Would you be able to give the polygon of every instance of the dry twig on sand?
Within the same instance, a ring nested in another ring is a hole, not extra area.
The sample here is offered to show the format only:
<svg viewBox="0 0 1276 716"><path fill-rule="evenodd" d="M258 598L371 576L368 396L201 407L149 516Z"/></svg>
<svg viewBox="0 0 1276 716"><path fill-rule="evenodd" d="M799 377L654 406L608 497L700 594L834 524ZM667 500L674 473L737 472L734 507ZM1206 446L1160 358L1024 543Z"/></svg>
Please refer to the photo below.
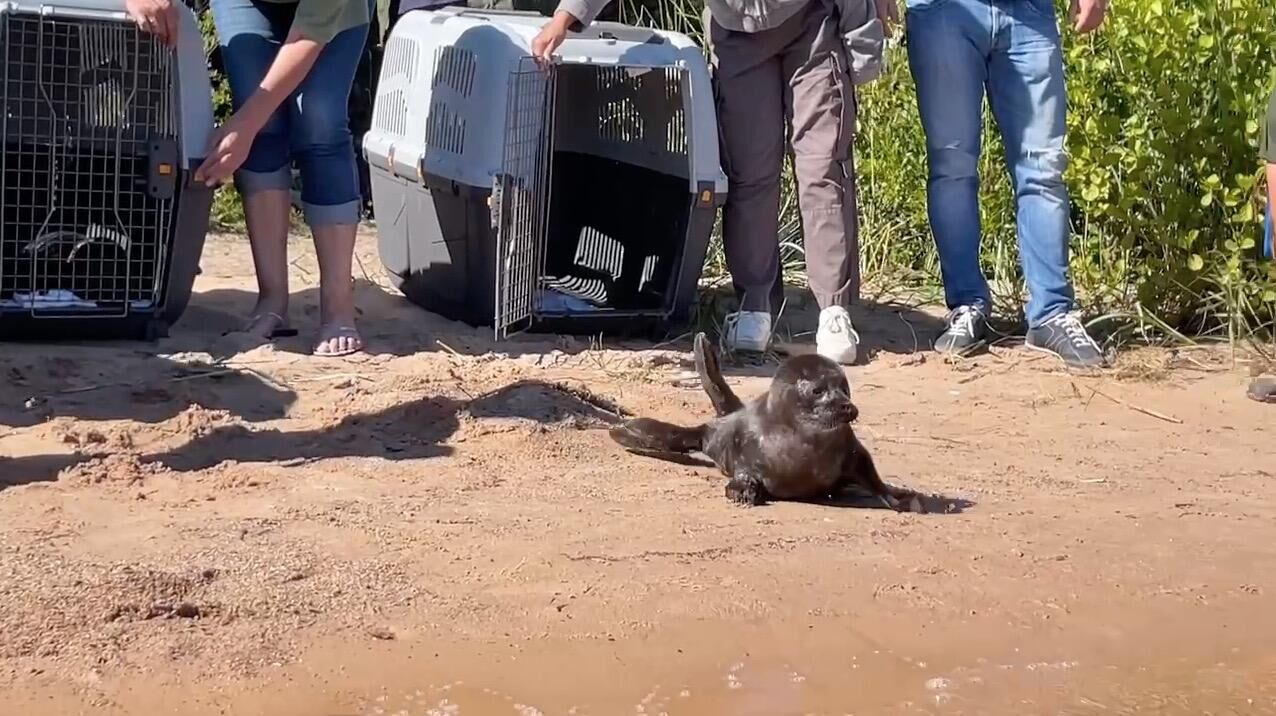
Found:
<svg viewBox="0 0 1276 716"><path fill-rule="evenodd" d="M463 355L440 340L435 340L436 344L446 352L457 359L464 359Z"/></svg>
<svg viewBox="0 0 1276 716"><path fill-rule="evenodd" d="M1106 393L1096 388L1091 387L1091 397L1098 395L1126 408L1161 420L1175 424L1183 424L1183 420L1179 418L1136 405ZM1072 385L1075 394L1081 395L1075 384Z"/></svg>

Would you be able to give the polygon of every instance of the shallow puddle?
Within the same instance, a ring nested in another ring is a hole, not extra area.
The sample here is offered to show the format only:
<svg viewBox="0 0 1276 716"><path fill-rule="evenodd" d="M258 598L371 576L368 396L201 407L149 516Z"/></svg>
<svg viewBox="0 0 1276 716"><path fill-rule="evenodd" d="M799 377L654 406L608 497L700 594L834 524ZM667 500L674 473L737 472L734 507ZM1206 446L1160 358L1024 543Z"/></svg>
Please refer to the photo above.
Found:
<svg viewBox="0 0 1276 716"><path fill-rule="evenodd" d="M678 715L775 716L815 714L939 714L1276 713L1276 661L1269 622L1252 622L1244 629L1227 628L1225 615L1201 613L1193 620L1127 619L1124 625L1055 632L995 629L990 625L933 626L925 628L826 619L766 625L697 624L631 639L544 640L476 646L407 634L394 641L317 644L298 665L275 668L271 674L250 684L206 684L186 675L101 685L110 702L87 708L59 698L9 701L22 716L82 713L298 716L387 716Z"/></svg>

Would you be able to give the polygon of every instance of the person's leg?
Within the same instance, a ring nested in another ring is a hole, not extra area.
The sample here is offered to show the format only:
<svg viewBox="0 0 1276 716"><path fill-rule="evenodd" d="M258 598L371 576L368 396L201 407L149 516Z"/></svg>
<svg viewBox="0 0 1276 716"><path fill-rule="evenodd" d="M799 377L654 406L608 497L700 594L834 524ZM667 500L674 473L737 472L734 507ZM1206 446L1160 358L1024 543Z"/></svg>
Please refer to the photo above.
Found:
<svg viewBox="0 0 1276 716"><path fill-rule="evenodd" d="M1273 91L1268 107L1265 125L1265 131L1261 133L1262 141L1261 153L1263 160L1267 163L1266 172L1266 179L1268 202L1268 215L1273 218L1271 230L1272 234L1268 237L1268 245L1276 252L1276 91Z"/></svg>
<svg viewBox="0 0 1276 716"><path fill-rule="evenodd" d="M779 240L780 182L784 153L784 126L781 67L773 31L758 33L730 32L711 22L710 35L715 64L714 75L722 161L729 182L727 199L723 211L723 236L727 265L740 295L740 313L733 316L725 340L729 348L762 351L770 339L771 315L780 307L772 305L773 290L779 278Z"/></svg>
<svg viewBox="0 0 1276 716"><path fill-rule="evenodd" d="M1264 238L1266 242L1266 249L1265 253L1267 257L1276 260L1276 156L1269 160L1266 169L1267 201L1265 223L1268 233ZM1276 135L1276 125L1271 130ZM1276 117L1273 117L1272 122L1276 124ZM1275 149L1272 154L1276 154Z"/></svg>
<svg viewBox="0 0 1276 716"><path fill-rule="evenodd" d="M1260 136L1262 140L1261 153L1266 165L1267 205L1268 216L1274 219L1270 225L1264 224L1272 233L1265 237L1269 247L1276 247L1276 192L1276 92L1273 92L1269 104L1265 130ZM1251 399L1266 403L1276 403L1276 374L1266 374L1254 378L1249 387L1247 394Z"/></svg>
<svg viewBox="0 0 1276 716"><path fill-rule="evenodd" d="M1066 130L1066 98L1062 52L1054 3L1050 0L1024 0L1008 5L997 30L989 71L989 101L1006 149L1006 160L1015 190L1019 246L1025 279L1030 293L1027 309L1028 346L1057 355L1069 366L1081 368L1098 367L1104 362L1102 351L1087 334L1078 317L1073 313L1074 293L1068 278L1069 201L1063 175L1068 161L1064 143Z"/></svg>
<svg viewBox="0 0 1276 716"><path fill-rule="evenodd" d="M1269 237L1269 246L1273 248L1273 253L1276 253L1276 157L1267 163L1266 173L1267 191L1268 197L1267 206L1272 218L1271 233ZM1276 135L1276 127L1273 127L1272 132ZM1276 118L1273 118L1273 123L1276 123Z"/></svg>
<svg viewBox="0 0 1276 716"><path fill-rule="evenodd" d="M820 308L850 305L858 296L859 278L856 191L851 154L856 112L854 88L846 69L848 64L834 18L822 4L813 2L804 14L802 31L784 53L785 95L799 209L802 219L809 284Z"/></svg>
<svg viewBox="0 0 1276 716"><path fill-rule="evenodd" d="M1067 277L1069 226L1069 199L1063 176L1068 158L1064 148L1066 101L1063 62L1053 3L1048 0L1022 0L1008 7L1013 8L999 33L990 64L989 103L1005 144L1006 161L1015 191L1020 252L1030 296L1026 313L1030 328L1041 324L1047 317L1073 309L1073 292Z"/></svg>
<svg viewBox="0 0 1276 716"><path fill-rule="evenodd" d="M854 87L848 74L848 64L835 19L822 3L812 3L797 19L801 26L784 52L785 106L790 121L789 134L794 160L798 204L802 220L808 281L822 313L816 340L818 353L846 365L855 361L859 342L846 309L858 296L860 280L855 176L851 154L856 113Z"/></svg>
<svg viewBox="0 0 1276 716"><path fill-rule="evenodd" d="M246 160L236 175L235 181L242 198L258 286L258 301L244 330L258 337L269 338L285 329L289 298L287 249L290 203L290 183L289 126L286 113L281 111L273 115L256 137ZM258 5L249 0L213 0L211 5L234 108L238 109L256 90L274 59L287 30L285 17L280 17L281 6Z"/></svg>
<svg viewBox="0 0 1276 716"><path fill-rule="evenodd" d="M289 118L292 128L292 151L301 172L303 212L314 237L320 271L321 327L315 353L319 355L342 355L361 349L363 344L356 330L352 262L361 201L358 173L349 124L348 104L350 92L368 31L368 25L344 30L325 46L314 66L289 103Z"/></svg>
<svg viewBox="0 0 1276 716"><path fill-rule="evenodd" d="M983 343L986 317L991 305L990 291L980 265L981 226L978 199L984 91L988 76L991 29L991 5L989 0L907 0L907 49L926 145L928 169L927 195L928 215L939 259L947 306L951 311L948 328L934 343L937 351L962 353Z"/></svg>

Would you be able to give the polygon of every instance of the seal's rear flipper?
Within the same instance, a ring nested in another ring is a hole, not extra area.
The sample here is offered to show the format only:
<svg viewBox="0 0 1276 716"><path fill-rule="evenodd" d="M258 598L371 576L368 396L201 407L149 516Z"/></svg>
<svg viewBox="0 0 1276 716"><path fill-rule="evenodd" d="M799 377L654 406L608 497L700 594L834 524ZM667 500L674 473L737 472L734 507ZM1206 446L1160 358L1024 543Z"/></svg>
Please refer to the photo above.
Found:
<svg viewBox="0 0 1276 716"><path fill-rule="evenodd" d="M648 453L660 453L667 452L685 454L701 450L703 445L704 427L700 426L692 428L683 427L648 418L637 418L612 428L609 433L613 440L627 449Z"/></svg>
<svg viewBox="0 0 1276 716"><path fill-rule="evenodd" d="M626 448L626 451L632 454L687 466L701 468L716 468L715 464L706 459L687 454L662 450L655 450L635 448Z"/></svg>
<svg viewBox="0 0 1276 716"><path fill-rule="evenodd" d="M696 368L703 388L708 396L718 416L723 416L740 410L744 407L742 401L737 397L723 378L716 353L704 333L698 333L694 339L694 352Z"/></svg>

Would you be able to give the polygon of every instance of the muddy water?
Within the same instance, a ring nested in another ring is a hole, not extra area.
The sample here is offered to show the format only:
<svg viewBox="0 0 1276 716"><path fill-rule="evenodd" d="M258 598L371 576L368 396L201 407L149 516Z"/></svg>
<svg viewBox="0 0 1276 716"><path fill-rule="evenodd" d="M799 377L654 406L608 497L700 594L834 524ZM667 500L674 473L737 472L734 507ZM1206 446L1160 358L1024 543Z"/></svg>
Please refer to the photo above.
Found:
<svg viewBox="0 0 1276 716"><path fill-rule="evenodd" d="M956 626L876 619L790 619L783 623L735 625L699 622L627 639L544 639L522 643L465 644L435 635L404 633L395 641L371 642L365 638L316 644L298 664L277 669L252 683L207 683L195 673L154 674L145 680L100 685L95 707L69 696L9 699L13 714L259 714L263 716L529 716L535 714L598 714L774 716L810 714L1072 714L1145 713L1168 714L1237 713L1276 714L1276 631L1269 617L1199 609L1096 616L1092 627L1079 619L1064 629L1018 628L995 616Z"/></svg>

